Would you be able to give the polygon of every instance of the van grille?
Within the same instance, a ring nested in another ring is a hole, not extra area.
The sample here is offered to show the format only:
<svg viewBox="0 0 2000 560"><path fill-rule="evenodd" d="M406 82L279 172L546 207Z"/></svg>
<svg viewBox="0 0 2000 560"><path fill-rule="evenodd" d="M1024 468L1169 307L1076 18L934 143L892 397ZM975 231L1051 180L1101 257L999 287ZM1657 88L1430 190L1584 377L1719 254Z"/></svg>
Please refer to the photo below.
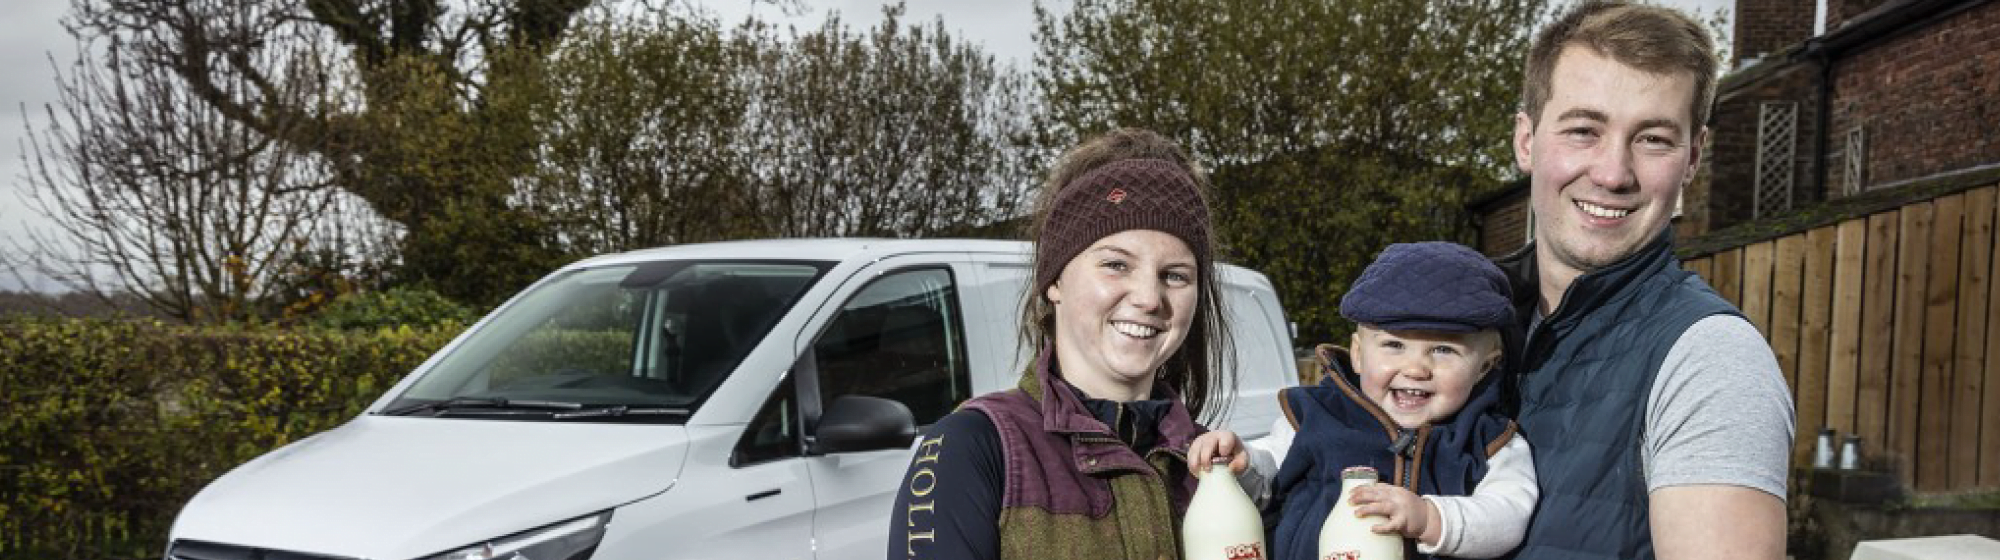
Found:
<svg viewBox="0 0 2000 560"><path fill-rule="evenodd" d="M346 557L332 556L213 543L197 541L180 540L174 542L168 551L167 560L356 560Z"/></svg>

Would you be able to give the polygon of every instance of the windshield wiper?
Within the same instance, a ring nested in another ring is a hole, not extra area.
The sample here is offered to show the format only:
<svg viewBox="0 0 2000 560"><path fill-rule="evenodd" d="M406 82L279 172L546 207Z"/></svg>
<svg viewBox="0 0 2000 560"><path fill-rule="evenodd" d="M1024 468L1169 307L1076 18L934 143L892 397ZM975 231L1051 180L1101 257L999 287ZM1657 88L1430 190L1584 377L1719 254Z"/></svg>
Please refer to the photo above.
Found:
<svg viewBox="0 0 2000 560"><path fill-rule="evenodd" d="M403 416L417 413L476 407L497 410L517 410L572 411L585 407L580 403L538 400L510 399L498 397L457 397L445 400L412 405L385 411L379 414L391 416Z"/></svg>
<svg viewBox="0 0 2000 560"><path fill-rule="evenodd" d="M638 416L686 416L691 414L690 410L683 408L653 407L641 407L626 405L602 406L568 412L557 412L552 415L553 419L599 418L607 417Z"/></svg>

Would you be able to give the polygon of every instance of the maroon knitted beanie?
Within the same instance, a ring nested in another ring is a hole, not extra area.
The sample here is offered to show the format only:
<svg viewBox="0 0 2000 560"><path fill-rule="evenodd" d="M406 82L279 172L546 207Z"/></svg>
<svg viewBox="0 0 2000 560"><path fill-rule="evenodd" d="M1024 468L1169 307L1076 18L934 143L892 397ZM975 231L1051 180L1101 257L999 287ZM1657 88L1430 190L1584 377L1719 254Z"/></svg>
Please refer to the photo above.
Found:
<svg viewBox="0 0 2000 560"><path fill-rule="evenodd" d="M1205 271L1211 268L1208 231L1209 213L1195 179L1179 164L1162 159L1126 159L1105 164L1062 186L1048 211L1036 242L1037 262L1035 292L1038 296L1054 283L1069 262L1099 239L1128 230L1154 230L1170 234L1185 242L1195 255L1199 269Z"/></svg>

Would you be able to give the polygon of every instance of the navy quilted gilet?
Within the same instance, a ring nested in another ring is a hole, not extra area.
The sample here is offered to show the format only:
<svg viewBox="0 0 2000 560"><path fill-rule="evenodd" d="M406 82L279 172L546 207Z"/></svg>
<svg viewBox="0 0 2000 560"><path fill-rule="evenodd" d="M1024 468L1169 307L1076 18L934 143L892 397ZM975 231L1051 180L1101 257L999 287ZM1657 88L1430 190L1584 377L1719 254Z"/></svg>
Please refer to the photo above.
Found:
<svg viewBox="0 0 2000 560"><path fill-rule="evenodd" d="M1317 386L1289 388L1280 393L1281 402L1298 431L1273 482L1273 500L1264 511L1272 560L1315 560L1318 535L1340 492L1342 470L1350 466L1372 465L1386 482L1397 484L1422 495L1468 495L1487 471L1486 459L1514 433L1513 424L1497 414L1501 375L1490 375L1475 385L1466 405L1446 423L1424 427L1414 432L1414 446L1401 458L1389 449L1399 431L1383 412L1360 393L1345 353L1324 345L1319 352L1327 375Z"/></svg>
<svg viewBox="0 0 2000 560"><path fill-rule="evenodd" d="M1689 326L1707 316L1739 313L1696 276L1681 269L1671 250L1671 234L1666 232L1623 261L1579 277L1568 289L1559 307L1527 335L1526 350L1517 361L1518 423L1531 442L1541 489L1540 499L1523 544L1513 557L1538 559L1636 559L1654 557L1649 525L1648 494L1640 454L1649 390L1667 352ZM1532 306L1537 294L1532 246L1518 254L1522 261L1500 263L1514 274L1516 299Z"/></svg>

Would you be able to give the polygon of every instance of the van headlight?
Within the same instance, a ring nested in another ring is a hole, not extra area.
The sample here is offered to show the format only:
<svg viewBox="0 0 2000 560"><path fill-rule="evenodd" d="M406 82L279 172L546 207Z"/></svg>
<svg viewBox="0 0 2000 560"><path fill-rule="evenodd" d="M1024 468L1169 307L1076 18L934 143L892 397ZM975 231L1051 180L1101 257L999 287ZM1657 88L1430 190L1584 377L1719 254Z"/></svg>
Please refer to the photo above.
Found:
<svg viewBox="0 0 2000 560"><path fill-rule="evenodd" d="M611 513L608 511L531 530L423 558L427 560L583 560L589 558L604 535Z"/></svg>

